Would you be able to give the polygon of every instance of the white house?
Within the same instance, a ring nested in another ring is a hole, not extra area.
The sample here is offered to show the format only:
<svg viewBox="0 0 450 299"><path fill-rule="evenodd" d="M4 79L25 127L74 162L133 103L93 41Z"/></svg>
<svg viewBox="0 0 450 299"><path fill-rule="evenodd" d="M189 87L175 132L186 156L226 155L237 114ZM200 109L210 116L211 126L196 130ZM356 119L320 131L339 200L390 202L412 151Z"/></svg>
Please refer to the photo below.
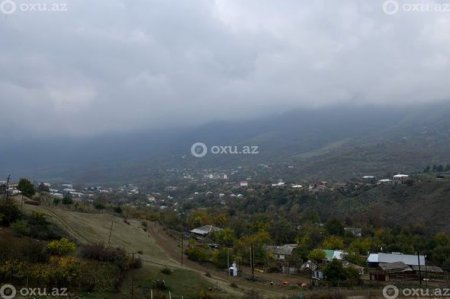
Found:
<svg viewBox="0 0 450 299"><path fill-rule="evenodd" d="M395 253L371 253L366 261L370 264L375 265L381 263L392 263L401 262L409 266L418 266L420 261L420 265L423 266L425 265L425 256L423 255L410 255L399 253L393 252Z"/></svg>
<svg viewBox="0 0 450 299"><path fill-rule="evenodd" d="M393 181L397 183L402 183L408 179L409 177L408 175L404 174L397 174L393 176Z"/></svg>

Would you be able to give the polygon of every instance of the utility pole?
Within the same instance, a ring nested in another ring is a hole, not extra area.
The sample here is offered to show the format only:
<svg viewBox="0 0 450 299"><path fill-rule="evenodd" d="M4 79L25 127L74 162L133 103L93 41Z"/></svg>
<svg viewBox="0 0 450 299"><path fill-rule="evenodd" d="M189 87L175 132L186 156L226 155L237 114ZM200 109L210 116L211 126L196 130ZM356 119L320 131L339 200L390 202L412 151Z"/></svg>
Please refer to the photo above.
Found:
<svg viewBox="0 0 450 299"><path fill-rule="evenodd" d="M420 257L420 253L418 249L417 254L418 262L419 282L420 286L422 286L421 269Z"/></svg>
<svg viewBox="0 0 450 299"><path fill-rule="evenodd" d="M252 280L255 280L254 271L254 252L253 243L251 243L250 252L251 269L252 275Z"/></svg>

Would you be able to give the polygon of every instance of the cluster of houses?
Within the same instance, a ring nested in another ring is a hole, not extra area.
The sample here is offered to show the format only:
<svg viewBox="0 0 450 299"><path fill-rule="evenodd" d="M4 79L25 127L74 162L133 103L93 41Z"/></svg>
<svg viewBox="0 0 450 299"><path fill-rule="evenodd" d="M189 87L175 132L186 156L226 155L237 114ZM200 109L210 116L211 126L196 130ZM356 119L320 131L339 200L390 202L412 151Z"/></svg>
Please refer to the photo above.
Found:
<svg viewBox="0 0 450 299"><path fill-rule="evenodd" d="M12 196L21 194L21 192L22 191L18 190L18 184L16 183L9 183L6 181L0 181L0 193L5 193L5 192Z"/></svg>
<svg viewBox="0 0 450 299"><path fill-rule="evenodd" d="M347 253L342 250L323 250L325 258L322 262L318 263L309 260L298 267L291 265L289 261L297 245L295 244L286 244L281 246L266 246L273 256L279 263L282 273L291 274L310 272L312 280L319 281L325 279L323 272L322 273L323 266L335 259L341 261L344 268L351 267L357 270L360 275L368 274L369 279L375 281L406 280L416 280L426 276L437 278L445 276L445 271L439 267L427 264L425 255L410 255L397 252L387 253L371 253L367 258L367 267L363 267L358 265L353 264L346 260Z"/></svg>
<svg viewBox="0 0 450 299"><path fill-rule="evenodd" d="M416 280L424 277L443 278L446 274L442 268L427 264L425 255L413 255L396 252L388 253L370 253L367 258L365 267L351 263L346 258L348 253L343 250L323 250L324 258L321 262L316 262L309 260L300 265L295 265L291 259L298 244L286 244L278 246L266 246L266 250L270 253L278 266L281 273L288 274L309 273L312 283L318 285L320 281L326 279L323 272L324 266L335 259L341 261L344 268L350 267L358 271L360 276L366 276L366 279L374 281L409 280ZM210 225L205 225L191 230L189 233L197 239L207 243L211 240L207 237L212 233L223 229ZM348 227L344 229L357 237L361 237L361 228ZM228 270L237 275L237 267L235 263ZM218 248L218 245L209 243L209 248Z"/></svg>

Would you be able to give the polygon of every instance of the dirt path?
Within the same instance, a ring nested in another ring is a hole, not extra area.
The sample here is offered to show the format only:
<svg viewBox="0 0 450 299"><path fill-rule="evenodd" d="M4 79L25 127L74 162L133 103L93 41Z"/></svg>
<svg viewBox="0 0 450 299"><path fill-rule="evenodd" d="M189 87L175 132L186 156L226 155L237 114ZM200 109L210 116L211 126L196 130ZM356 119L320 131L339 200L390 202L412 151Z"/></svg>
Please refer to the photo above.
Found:
<svg viewBox="0 0 450 299"><path fill-rule="evenodd" d="M233 282L237 284L244 291L250 289L254 289L262 291L266 295L277 298L288 295L293 292L289 292L286 287L272 286L268 283L254 282L249 281L241 277L229 277L225 271L220 271L214 268L205 266L190 260L183 254L183 267L195 271L204 275L207 272L211 274L213 281L219 281L221 285L226 284L227 288L223 290L229 291L229 289L236 290L236 288L231 288L230 285ZM149 226L149 233L163 251L173 259L177 259L180 266L181 266L181 249L179 241L168 235L160 225L156 223L152 223ZM265 279L263 280L271 281L275 274L258 273L258 277ZM280 280L284 276L278 275L276 280ZM290 278L289 281L298 281L294 278Z"/></svg>

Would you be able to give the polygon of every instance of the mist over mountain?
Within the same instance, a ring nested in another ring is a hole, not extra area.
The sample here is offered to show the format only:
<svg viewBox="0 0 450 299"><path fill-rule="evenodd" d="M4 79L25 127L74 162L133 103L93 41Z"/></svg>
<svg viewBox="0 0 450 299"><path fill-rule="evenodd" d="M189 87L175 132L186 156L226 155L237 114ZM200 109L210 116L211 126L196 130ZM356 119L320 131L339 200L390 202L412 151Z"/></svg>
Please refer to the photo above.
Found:
<svg viewBox="0 0 450 299"><path fill-rule="evenodd" d="M323 179L350 177L366 174L382 174L400 171L414 171L431 163L446 163L450 161L450 104L440 105L401 107L350 107L338 106L320 109L294 110L287 113L241 122L216 122L197 127L145 132L136 132L80 138L44 138L15 141L2 141L0 151L0 173L3 177L10 173L15 177L30 176L37 179L60 180L72 180L80 182L98 182L145 179L151 177L155 171L163 171L168 168L182 168L195 169L212 168L255 167L262 162L279 170L272 175L282 174L297 179L314 177ZM247 146L258 146L258 154L253 155L235 154L211 154L211 146L230 146L240 148ZM191 145L201 141L210 149L206 157L196 158L191 153Z"/></svg>

